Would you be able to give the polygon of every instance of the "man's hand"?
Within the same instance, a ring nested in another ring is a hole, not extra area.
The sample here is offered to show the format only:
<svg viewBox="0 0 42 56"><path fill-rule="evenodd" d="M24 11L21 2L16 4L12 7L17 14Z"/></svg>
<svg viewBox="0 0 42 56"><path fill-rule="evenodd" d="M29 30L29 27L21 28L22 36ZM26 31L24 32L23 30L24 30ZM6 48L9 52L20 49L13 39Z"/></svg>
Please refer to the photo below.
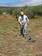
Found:
<svg viewBox="0 0 42 56"><path fill-rule="evenodd" d="M19 22L20 25L23 23Z"/></svg>

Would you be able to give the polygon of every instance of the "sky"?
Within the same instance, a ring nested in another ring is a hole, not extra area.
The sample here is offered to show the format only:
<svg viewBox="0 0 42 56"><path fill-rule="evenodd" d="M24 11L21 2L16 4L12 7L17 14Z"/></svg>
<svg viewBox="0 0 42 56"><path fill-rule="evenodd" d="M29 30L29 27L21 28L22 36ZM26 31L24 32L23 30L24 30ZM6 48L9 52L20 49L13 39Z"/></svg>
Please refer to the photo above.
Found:
<svg viewBox="0 0 42 56"><path fill-rule="evenodd" d="M42 0L0 0L0 5L5 6L19 6L30 5L30 6L33 5L37 5L42 4Z"/></svg>

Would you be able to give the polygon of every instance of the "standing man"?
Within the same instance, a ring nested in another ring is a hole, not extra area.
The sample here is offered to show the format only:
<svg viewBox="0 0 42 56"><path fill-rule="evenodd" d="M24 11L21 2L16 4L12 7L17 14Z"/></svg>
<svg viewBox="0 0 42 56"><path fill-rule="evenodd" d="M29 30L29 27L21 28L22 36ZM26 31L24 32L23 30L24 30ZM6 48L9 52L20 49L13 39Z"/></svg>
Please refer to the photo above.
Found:
<svg viewBox="0 0 42 56"><path fill-rule="evenodd" d="M25 36L27 33L27 25L29 22L29 20L27 16L23 14L25 13L21 12L19 17L18 21L20 25L20 34L25 37Z"/></svg>

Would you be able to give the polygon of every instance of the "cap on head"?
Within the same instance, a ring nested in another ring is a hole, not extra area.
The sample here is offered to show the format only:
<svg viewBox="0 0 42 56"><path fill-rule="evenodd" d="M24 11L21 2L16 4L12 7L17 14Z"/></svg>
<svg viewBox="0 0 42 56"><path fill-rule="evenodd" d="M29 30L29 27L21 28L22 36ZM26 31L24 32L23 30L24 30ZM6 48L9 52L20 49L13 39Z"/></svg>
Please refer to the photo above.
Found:
<svg viewBox="0 0 42 56"><path fill-rule="evenodd" d="M24 15L23 11L22 13L21 11L21 15Z"/></svg>

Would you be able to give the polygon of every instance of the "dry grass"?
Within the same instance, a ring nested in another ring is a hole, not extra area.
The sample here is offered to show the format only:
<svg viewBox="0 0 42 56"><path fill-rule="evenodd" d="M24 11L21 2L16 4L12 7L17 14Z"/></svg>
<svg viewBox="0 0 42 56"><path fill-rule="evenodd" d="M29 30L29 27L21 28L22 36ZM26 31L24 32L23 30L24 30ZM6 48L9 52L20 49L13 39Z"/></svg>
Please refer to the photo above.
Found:
<svg viewBox="0 0 42 56"><path fill-rule="evenodd" d="M32 38L37 40L35 41L37 42L32 43L34 42L30 42L26 40L26 39L21 36L19 36L19 31L18 26L19 28L18 21L17 23L15 16L13 19L13 17L9 15L7 16L0 16L0 56L42 56L42 17L38 17L34 19L30 19L29 28L29 36L30 34Z"/></svg>

